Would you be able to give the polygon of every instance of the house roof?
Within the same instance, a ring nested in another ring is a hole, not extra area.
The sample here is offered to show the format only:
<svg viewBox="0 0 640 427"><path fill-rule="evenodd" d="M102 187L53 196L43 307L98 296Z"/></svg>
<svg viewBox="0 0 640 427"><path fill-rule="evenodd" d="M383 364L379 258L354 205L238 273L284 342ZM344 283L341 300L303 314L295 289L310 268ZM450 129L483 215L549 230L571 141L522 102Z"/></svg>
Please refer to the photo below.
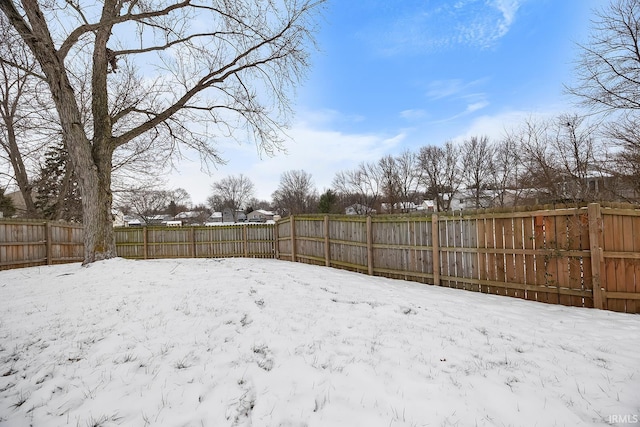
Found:
<svg viewBox="0 0 640 427"><path fill-rule="evenodd" d="M258 209L253 211L252 210L251 214L256 213L258 213L267 216L272 216L276 214L273 212L261 209Z"/></svg>

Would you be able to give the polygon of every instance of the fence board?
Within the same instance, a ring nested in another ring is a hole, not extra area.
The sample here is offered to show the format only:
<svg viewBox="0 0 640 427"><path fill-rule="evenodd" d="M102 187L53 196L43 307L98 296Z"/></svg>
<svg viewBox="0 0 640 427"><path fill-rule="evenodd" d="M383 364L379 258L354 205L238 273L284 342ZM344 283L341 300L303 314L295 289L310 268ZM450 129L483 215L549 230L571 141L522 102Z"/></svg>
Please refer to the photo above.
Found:
<svg viewBox="0 0 640 427"><path fill-rule="evenodd" d="M536 285L536 273L535 269L536 265L535 260L535 255L530 253L528 254L524 254L524 283L528 285L524 292L524 298L528 300L536 300L536 292L528 288ZM523 237L523 249L526 251L531 251L534 249L535 233L535 217L530 217L528 218L521 218L523 230L522 229Z"/></svg>
<svg viewBox="0 0 640 427"><path fill-rule="evenodd" d="M514 253L513 258L514 269L513 272L514 276L512 281L518 283L528 284L527 278L525 272L525 257L524 253ZM513 218L513 249L523 250L525 249L524 238L524 224L525 218ZM516 290L515 295L513 296L524 299L526 296L526 290Z"/></svg>
<svg viewBox="0 0 640 427"><path fill-rule="evenodd" d="M476 220L477 233L478 265L478 278L481 282L478 286L480 292L488 293L487 286L481 283L489 280L487 271L488 265L487 256L488 258L488 253L483 251L483 249L487 248L486 229L486 218L481 218Z"/></svg>
<svg viewBox="0 0 640 427"><path fill-rule="evenodd" d="M604 233L603 251L610 252L616 251L616 240L620 235L620 216L608 215L603 215L603 228L611 232ZM621 259L617 258L605 257L605 285L606 292L615 292L623 289L618 289L618 282L619 274L617 273L621 267ZM624 302L616 299L609 299L606 303L608 309L615 311L623 311L624 307Z"/></svg>
<svg viewBox="0 0 640 427"><path fill-rule="evenodd" d="M521 283L515 272L515 253L514 249L518 249L515 246L515 229L514 218L503 220L503 240L504 248L511 250L510 253L505 252L504 257L505 282L510 283ZM518 296L518 289L511 288L507 288L505 294L514 298Z"/></svg>

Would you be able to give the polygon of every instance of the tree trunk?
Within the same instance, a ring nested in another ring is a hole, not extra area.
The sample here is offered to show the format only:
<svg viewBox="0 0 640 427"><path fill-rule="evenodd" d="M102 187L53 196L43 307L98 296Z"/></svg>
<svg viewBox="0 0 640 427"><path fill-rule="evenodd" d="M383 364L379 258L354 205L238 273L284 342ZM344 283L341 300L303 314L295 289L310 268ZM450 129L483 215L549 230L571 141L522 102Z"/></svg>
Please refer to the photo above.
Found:
<svg viewBox="0 0 640 427"><path fill-rule="evenodd" d="M32 218L36 217L36 210L32 192L33 186L29 181L25 165L17 143L15 129L11 120L5 117L5 124L7 135L7 145L6 150L13 168L16 180L16 182L24 200L27 217Z"/></svg>
<svg viewBox="0 0 640 427"><path fill-rule="evenodd" d="M84 242L84 265L96 261L112 258L116 256L115 243L115 236L113 230L113 225L111 209L112 201L112 196L110 188L110 181L105 178L105 174L100 173L96 174L88 174L82 181L81 188L83 208Z"/></svg>
<svg viewBox="0 0 640 427"><path fill-rule="evenodd" d="M29 21L29 26L11 2L0 0L0 7L36 57L46 77L59 117L63 132L65 145L79 182L83 208L84 242L84 265L97 261L115 257L115 242L112 224L111 208L112 198L110 187L111 179L111 155L113 151L104 137L99 141L90 141L83 127L80 110L62 58L58 55L42 12L36 0L23 0L23 6ZM94 126L94 133L103 137L106 133L98 133Z"/></svg>

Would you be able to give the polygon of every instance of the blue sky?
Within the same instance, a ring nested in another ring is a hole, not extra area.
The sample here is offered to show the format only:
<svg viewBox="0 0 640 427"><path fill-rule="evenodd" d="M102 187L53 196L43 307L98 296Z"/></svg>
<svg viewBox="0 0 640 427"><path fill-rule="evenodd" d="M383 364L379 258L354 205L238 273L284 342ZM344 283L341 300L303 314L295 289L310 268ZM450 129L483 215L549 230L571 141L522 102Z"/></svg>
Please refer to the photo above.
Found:
<svg viewBox="0 0 640 427"><path fill-rule="evenodd" d="M308 78L298 90L294 108L296 112L287 144L287 152L271 158L259 156L254 145L224 144L221 148L229 164L214 169L210 176L200 172L197 157L181 162L166 184L170 188L185 187L195 203L205 203L212 183L229 175L245 174L256 185L256 197L268 200L277 187L282 172L302 168L312 175L319 193L328 188L337 171L355 168L361 162L375 161L387 154L395 155L407 149L414 151L427 144L441 144L449 140L461 141L472 135L487 135L491 139L499 139L504 130L517 125L526 117L576 111L571 99L563 94L563 84L571 84L573 63L578 53L576 43L586 41L593 9L606 6L605 0L332 0L320 20L320 30L317 36L319 51L313 53Z"/></svg>

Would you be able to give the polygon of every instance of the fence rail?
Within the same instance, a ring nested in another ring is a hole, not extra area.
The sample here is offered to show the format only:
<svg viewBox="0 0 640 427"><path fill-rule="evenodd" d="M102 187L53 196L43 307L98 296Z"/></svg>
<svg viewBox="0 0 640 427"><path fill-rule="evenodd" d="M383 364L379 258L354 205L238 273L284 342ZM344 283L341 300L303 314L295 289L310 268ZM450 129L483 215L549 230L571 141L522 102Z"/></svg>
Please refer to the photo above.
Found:
<svg viewBox="0 0 640 427"><path fill-rule="evenodd" d="M628 313L640 313L640 209L607 207L592 203L588 207L496 213L475 212L456 215L435 214L427 216L290 216L275 224L262 224L204 227L135 227L114 229L118 256L141 259L194 257L249 257L272 258L335 267L363 273L568 306L593 307ZM0 269L69 262L82 261L82 226L53 223L4 221L0 225Z"/></svg>

